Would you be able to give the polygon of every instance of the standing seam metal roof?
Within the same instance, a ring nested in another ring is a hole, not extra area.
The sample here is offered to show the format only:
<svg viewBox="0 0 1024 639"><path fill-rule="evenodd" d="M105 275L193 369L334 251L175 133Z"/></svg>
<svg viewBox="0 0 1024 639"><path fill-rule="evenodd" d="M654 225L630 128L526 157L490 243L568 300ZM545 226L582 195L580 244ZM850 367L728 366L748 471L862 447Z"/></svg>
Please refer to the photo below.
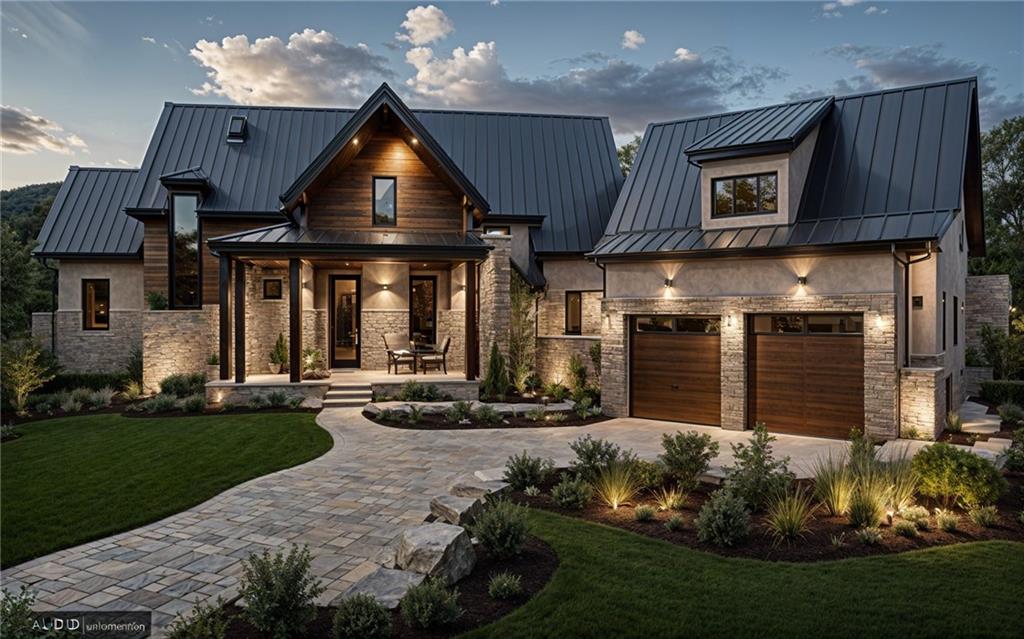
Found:
<svg viewBox="0 0 1024 639"><path fill-rule="evenodd" d="M93 168L72 166L58 192L39 234L35 255L42 257L74 257L79 256L136 257L140 254L143 237L143 225L122 212L131 185L137 173L136 169Z"/></svg>
<svg viewBox="0 0 1024 639"><path fill-rule="evenodd" d="M754 109L743 114L686 147L685 151L690 159L698 160L704 157L735 157L757 153L765 147L794 148L826 114L835 100L831 95L802 101Z"/></svg>

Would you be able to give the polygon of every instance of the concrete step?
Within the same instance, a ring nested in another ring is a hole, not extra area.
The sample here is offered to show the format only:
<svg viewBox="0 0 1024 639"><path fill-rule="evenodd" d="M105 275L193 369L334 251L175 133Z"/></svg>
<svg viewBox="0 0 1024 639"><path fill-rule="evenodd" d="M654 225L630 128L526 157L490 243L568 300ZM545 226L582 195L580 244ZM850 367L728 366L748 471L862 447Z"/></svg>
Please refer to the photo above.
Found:
<svg viewBox="0 0 1024 639"><path fill-rule="evenodd" d="M372 392L367 387L366 389L336 390L329 390L324 397L328 398L337 398L360 397L372 397Z"/></svg>
<svg viewBox="0 0 1024 639"><path fill-rule="evenodd" d="M351 383L347 384L339 383L330 384L329 391L351 391L358 390L368 392L370 392L371 388L369 384L361 384Z"/></svg>
<svg viewBox="0 0 1024 639"><path fill-rule="evenodd" d="M322 405L324 408L333 407L363 407L370 401L369 398L362 398L358 399L325 399Z"/></svg>

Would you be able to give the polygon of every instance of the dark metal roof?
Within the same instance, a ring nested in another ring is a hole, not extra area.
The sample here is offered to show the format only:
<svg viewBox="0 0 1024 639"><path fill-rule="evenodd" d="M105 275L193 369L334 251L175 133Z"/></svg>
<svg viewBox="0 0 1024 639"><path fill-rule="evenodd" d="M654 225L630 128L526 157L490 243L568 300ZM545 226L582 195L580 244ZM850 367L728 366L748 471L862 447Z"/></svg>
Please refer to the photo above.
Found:
<svg viewBox="0 0 1024 639"><path fill-rule="evenodd" d="M685 152L691 160L700 161L792 151L819 122L829 110L835 100L832 96L822 97L755 109L743 113L727 124L720 127L686 147Z"/></svg>
<svg viewBox="0 0 1024 639"><path fill-rule="evenodd" d="M488 217L538 215L546 218L534 238L538 252L584 252L591 249L603 232L623 182L608 119L599 117L433 110L412 111L444 152L485 198L491 209ZM166 103L125 209L134 214L163 211L167 195L158 178L163 174L200 166L210 182L211 190L199 209L202 215L265 214L279 212L281 195L315 159L353 116L353 109L258 107ZM248 133L245 143L228 144L222 136L232 115L245 115Z"/></svg>
<svg viewBox="0 0 1024 639"><path fill-rule="evenodd" d="M39 234L35 255L39 257L138 257L142 246L143 228L141 223L121 212L131 185L137 173L136 169L115 169L72 166L56 196Z"/></svg>
<svg viewBox="0 0 1024 639"><path fill-rule="evenodd" d="M937 238L960 209L966 213L972 249L983 242L981 230L971 231L973 219L982 215L980 196L959 200L969 173L980 169L964 159L972 139L980 134L972 120L977 108L977 81L973 78L836 98L822 118L809 171L794 225L738 228L704 232L701 228L700 167L690 162L685 148L741 119L747 111L649 125L633 169L622 190L604 237L593 254L597 256L690 253L738 249L807 246Z"/></svg>

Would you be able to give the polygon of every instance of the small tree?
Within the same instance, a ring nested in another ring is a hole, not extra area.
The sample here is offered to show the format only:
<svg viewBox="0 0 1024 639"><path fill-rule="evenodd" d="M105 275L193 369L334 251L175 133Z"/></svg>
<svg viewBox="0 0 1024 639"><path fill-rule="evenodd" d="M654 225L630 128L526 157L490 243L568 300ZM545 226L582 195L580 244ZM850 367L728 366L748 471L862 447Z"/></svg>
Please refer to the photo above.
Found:
<svg viewBox="0 0 1024 639"><path fill-rule="evenodd" d="M500 352L496 343L492 342L489 357L488 365L483 384L484 395L489 398L495 398L504 399L507 390L509 385L508 373L505 358Z"/></svg>
<svg viewBox="0 0 1024 639"><path fill-rule="evenodd" d="M535 295L522 277L513 271L511 278L511 295L508 364L512 384L520 394L526 393L528 382L534 371L536 349L535 332L535 316L536 312Z"/></svg>
<svg viewBox="0 0 1024 639"><path fill-rule="evenodd" d="M289 362L288 346L282 333L280 333L269 356L271 363L281 365L283 370L287 370Z"/></svg>
<svg viewBox="0 0 1024 639"><path fill-rule="evenodd" d="M16 412L21 416L27 413L26 407L28 395L55 377L40 361L41 349L34 341L25 339L8 342L3 349L3 385L8 392Z"/></svg>
<svg viewBox="0 0 1024 639"><path fill-rule="evenodd" d="M569 384L574 396L580 396L587 387L588 376L588 372L581 356L577 353L573 353L569 359L567 365L569 376Z"/></svg>

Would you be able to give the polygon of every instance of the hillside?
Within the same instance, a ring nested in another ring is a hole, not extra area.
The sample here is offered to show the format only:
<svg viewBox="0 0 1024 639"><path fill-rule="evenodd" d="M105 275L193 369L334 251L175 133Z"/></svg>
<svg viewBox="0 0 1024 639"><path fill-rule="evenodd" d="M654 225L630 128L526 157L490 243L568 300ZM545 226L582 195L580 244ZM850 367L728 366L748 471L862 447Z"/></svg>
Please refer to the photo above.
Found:
<svg viewBox="0 0 1024 639"><path fill-rule="evenodd" d="M27 185L9 190L0 191L0 213L5 224L9 225L17 234L22 241L32 245L40 229L51 204L60 187L60 182Z"/></svg>

